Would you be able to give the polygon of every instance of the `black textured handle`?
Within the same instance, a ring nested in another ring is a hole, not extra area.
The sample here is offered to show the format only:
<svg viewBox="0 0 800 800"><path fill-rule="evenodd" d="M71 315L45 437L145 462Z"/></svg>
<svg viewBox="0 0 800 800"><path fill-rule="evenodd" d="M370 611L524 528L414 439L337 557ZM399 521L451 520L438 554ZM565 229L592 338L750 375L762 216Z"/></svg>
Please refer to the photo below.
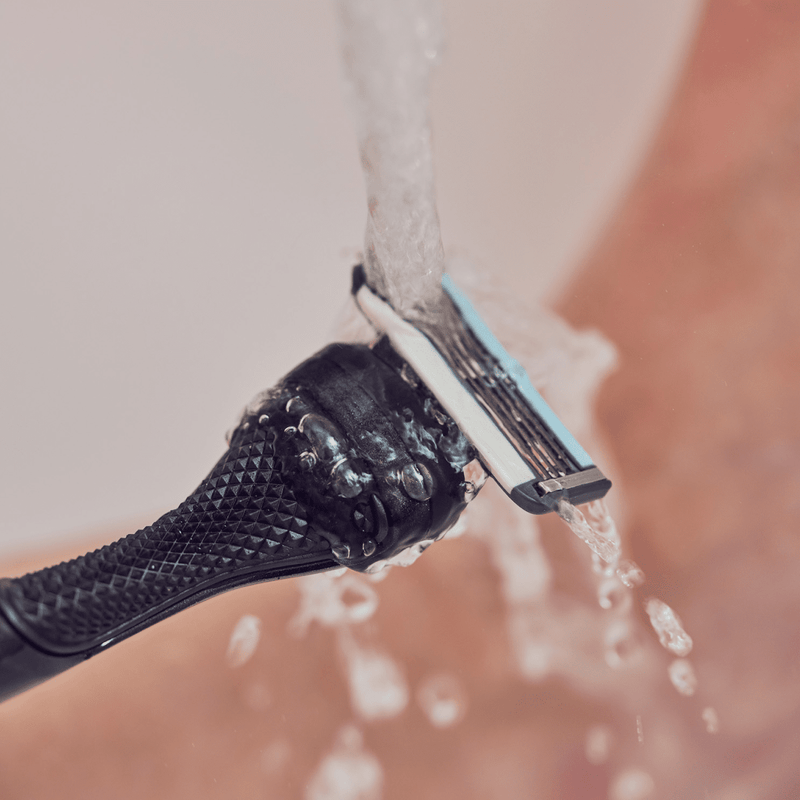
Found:
<svg viewBox="0 0 800 800"><path fill-rule="evenodd" d="M45 656L43 660L56 672L90 656L102 649L208 596L235 586L335 567L329 542L309 526L309 515L286 484L275 451L275 431L267 426L247 425L237 430L229 450L189 499L150 526L87 555L18 578L0 580L0 610L21 639ZM32 660L28 648L12 647L9 624L0 629L0 696L3 691L3 669L12 669L5 661Z"/></svg>
<svg viewBox="0 0 800 800"><path fill-rule="evenodd" d="M436 538L452 524L465 506L462 467L474 456L467 442L423 388L403 379L395 355L386 343L374 349L353 345L331 345L295 369L246 414L231 438L230 448L199 487L178 508L134 534L79 558L17 578L0 580L0 700L85 659L189 605L236 586L344 566L362 570L418 542Z"/></svg>

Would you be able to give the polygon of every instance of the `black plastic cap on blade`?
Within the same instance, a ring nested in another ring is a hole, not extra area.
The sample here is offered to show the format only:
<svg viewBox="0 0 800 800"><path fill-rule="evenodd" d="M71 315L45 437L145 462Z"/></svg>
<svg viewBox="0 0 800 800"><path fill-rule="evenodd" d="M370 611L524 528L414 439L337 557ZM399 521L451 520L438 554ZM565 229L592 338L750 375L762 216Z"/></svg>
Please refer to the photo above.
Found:
<svg viewBox="0 0 800 800"><path fill-rule="evenodd" d="M564 498L574 505L578 505L600 499L605 496L613 485L596 466L582 471L556 479L542 480L535 479L514 487L509 495L514 502L529 513L540 515L556 510L559 500Z"/></svg>

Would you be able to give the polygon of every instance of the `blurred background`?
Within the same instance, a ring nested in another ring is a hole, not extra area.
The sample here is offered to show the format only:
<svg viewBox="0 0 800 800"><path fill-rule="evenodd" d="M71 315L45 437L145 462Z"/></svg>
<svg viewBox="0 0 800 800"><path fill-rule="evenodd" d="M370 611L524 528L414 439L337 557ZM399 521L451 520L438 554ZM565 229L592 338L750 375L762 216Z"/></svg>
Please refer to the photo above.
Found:
<svg viewBox="0 0 800 800"><path fill-rule="evenodd" d="M293 583L246 588L191 609L0 708L0 790L4 797L306 797L327 752L369 752L381 767L382 787L312 797L603 798L786 798L800 795L796 758L800 737L798 530L798 264L800 260L800 10L786 2L457 2L444 2L448 49L434 80L432 109L439 202L445 248L503 279L523 304L549 303L573 326L598 330L618 350L618 367L599 391L597 434L613 463L626 547L650 578L644 589L673 605L695 640L696 696L678 697L652 647L627 673L602 664L575 610L597 604L577 570L591 571L557 526L544 525L541 537L557 586L535 619L567 621L573 662L534 678L521 672L510 647L501 587L485 543L470 536L443 543L385 581L368 636L394 657L414 698L439 673L457 680L463 712L452 726L435 726L416 699L398 716L370 723L350 707L345 648L332 631L312 626L303 638L286 635L301 600ZM130 532L185 497L222 452L224 432L249 398L328 340L346 298L349 270L360 248L366 210L356 144L341 89L333 8L326 2L291 3L4 3L0 8L0 204L3 523L0 544L3 575L46 564ZM226 657L235 623L248 613L262 620L258 648L244 664ZM707 707L718 715L718 733L700 720ZM352 756L349 777L375 763Z"/></svg>
<svg viewBox="0 0 800 800"><path fill-rule="evenodd" d="M246 402L326 342L347 298L350 270L362 246L367 207L354 127L345 99L334 4L325 0L291 2L11 2L0 7L0 186L0 301L3 446L9 457L2 460L3 512L0 554L20 552L174 506L220 454L224 435ZM492 268L525 297L542 298L564 282L640 162L688 46L699 3L693 0L656 5L620 0L602 5L572 2L446 2L446 55L435 76L432 105L439 204L446 246ZM45 503L39 474L45 452L50 475Z"/></svg>

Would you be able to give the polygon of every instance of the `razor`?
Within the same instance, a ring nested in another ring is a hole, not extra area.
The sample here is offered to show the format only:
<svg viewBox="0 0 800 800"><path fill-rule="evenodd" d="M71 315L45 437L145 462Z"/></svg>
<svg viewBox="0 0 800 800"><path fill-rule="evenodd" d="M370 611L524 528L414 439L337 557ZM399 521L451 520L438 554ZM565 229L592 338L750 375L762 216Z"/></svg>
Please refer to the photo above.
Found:
<svg viewBox="0 0 800 800"><path fill-rule="evenodd" d="M519 506L538 515L555 509L562 498L578 504L603 496L611 485L529 382L522 367L508 355L449 277L443 280L446 325L404 320L366 281L363 268L354 269L352 295L379 335L373 344L332 344L302 363L247 408L230 437L228 448L209 474L183 503L145 528L86 555L20 577L0 580L0 700L9 697L84 661L186 607L238 586L344 567L371 572L408 548L423 548L448 532L478 489L467 476L477 459Z"/></svg>
<svg viewBox="0 0 800 800"><path fill-rule="evenodd" d="M602 498L612 485L534 387L519 362L509 355L450 276L445 273L442 283L446 302L451 306L442 315L447 319L457 319L458 326L426 326L427 333L399 316L392 307L367 285L362 267L354 269L353 294L360 309L378 331L387 335L393 346L412 368L475 448L485 468L515 503L530 513L543 514L555 510L561 498L577 505Z"/></svg>

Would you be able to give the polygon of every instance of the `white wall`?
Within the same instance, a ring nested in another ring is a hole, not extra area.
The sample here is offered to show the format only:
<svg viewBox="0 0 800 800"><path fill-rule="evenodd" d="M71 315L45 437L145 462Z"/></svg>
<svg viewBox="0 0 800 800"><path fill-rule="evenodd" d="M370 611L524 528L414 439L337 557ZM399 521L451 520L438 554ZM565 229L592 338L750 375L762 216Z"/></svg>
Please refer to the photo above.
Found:
<svg viewBox="0 0 800 800"><path fill-rule="evenodd" d="M354 136L342 98L332 5L326 0L189 2L185 0L49 1L7 0L0 6L0 473L0 555L45 545L103 525L152 517L183 499L222 453L224 432L250 397L323 344L348 291L349 268L361 243L365 205ZM447 0L448 50L434 87L435 144L444 242L500 271L532 298L554 293L598 230L646 147L693 29L700 0L643 3L639 0L539 0L528 2Z"/></svg>

